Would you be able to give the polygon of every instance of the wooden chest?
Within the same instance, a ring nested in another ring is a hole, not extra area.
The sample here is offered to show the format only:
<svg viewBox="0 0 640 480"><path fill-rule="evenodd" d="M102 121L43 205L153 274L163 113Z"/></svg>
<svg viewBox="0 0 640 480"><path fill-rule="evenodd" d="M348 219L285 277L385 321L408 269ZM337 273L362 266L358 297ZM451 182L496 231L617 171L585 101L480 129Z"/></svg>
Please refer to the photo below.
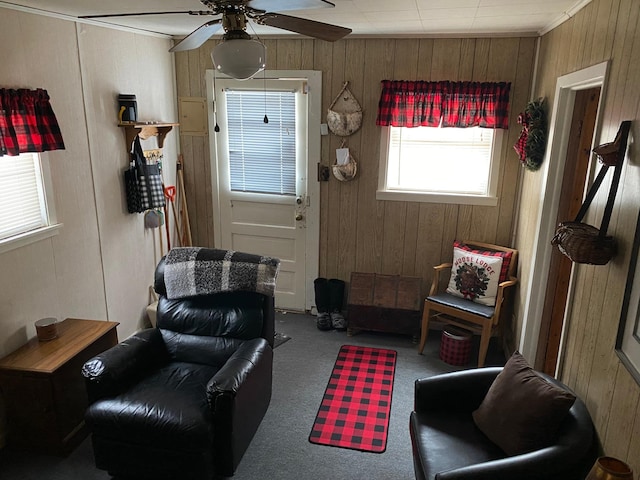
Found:
<svg viewBox="0 0 640 480"><path fill-rule="evenodd" d="M351 276L348 301L348 309L347 313L348 327L347 334L352 335L360 330L367 330L391 333L408 334L417 342L420 330L421 307L423 303L421 292L422 279L418 277L353 272Z"/></svg>

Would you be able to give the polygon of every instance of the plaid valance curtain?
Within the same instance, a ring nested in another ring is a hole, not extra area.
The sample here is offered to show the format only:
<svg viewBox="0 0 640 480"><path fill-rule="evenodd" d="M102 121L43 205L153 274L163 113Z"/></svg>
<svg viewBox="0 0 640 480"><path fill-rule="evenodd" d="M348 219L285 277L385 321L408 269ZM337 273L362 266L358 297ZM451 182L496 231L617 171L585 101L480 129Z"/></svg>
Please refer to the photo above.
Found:
<svg viewBox="0 0 640 480"><path fill-rule="evenodd" d="M0 155L9 155L13 156L29 152L41 152L65 148L59 126L49 100L49 96L46 90L42 89L31 90L25 89L0 89Z"/></svg>
<svg viewBox="0 0 640 480"><path fill-rule="evenodd" d="M508 129L508 114L510 83L502 82L456 82L442 81L436 82L383 80L376 124L380 126L417 127L421 126L434 127L440 126L461 128L478 126L488 128Z"/></svg>

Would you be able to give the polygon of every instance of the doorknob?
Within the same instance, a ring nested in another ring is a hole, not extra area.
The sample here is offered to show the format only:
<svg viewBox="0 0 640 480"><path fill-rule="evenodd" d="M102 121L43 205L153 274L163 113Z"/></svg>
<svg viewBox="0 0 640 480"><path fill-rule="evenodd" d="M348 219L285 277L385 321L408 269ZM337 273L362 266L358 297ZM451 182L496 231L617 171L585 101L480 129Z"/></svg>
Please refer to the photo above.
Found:
<svg viewBox="0 0 640 480"><path fill-rule="evenodd" d="M300 221L304 219L304 216L302 214L298 213L297 215L296 213L295 219L296 221Z"/></svg>

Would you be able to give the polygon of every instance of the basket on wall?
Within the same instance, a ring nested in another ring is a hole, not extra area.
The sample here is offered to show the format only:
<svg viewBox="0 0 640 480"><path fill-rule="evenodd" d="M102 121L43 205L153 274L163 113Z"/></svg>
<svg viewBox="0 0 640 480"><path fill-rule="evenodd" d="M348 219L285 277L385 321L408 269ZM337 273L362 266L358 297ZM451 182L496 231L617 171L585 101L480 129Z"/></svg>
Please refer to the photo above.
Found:
<svg viewBox="0 0 640 480"><path fill-rule="evenodd" d="M345 82L341 90L329 107L327 114L327 125L330 131L338 136L344 137L349 136L354 133L361 127L363 114L361 107L352 93L348 89L349 82Z"/></svg>
<svg viewBox="0 0 640 480"><path fill-rule="evenodd" d="M346 142L343 140L340 148L336 150L336 161L332 167L333 176L340 181L345 182L352 180L356 177L357 171L357 163L355 158L348 148L346 148Z"/></svg>
<svg viewBox="0 0 640 480"><path fill-rule="evenodd" d="M558 227L551 243L557 246L561 252L574 262L586 264L603 265L609 262L616 252L616 245L614 237L606 235L620 178L631 122L625 120L621 125L614 141L597 147L593 150L598 156L602 166L583 203L574 221L562 222ZM614 166L614 173L600 228L595 227L581 222L607 171L610 166Z"/></svg>
<svg viewBox="0 0 640 480"><path fill-rule="evenodd" d="M350 154L348 163L344 165L335 164L332 166L332 170L334 177L340 181L346 182L352 180L356 177L357 171L357 163L354 157Z"/></svg>

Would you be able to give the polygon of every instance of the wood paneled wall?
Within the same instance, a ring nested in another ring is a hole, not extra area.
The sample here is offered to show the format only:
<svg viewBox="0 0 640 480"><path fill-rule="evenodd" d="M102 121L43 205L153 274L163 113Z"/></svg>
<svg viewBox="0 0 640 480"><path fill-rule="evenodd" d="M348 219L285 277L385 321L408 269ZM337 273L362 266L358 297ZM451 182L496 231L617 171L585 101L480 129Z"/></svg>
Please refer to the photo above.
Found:
<svg viewBox="0 0 640 480"><path fill-rule="evenodd" d="M450 258L452 240L468 238L507 245L511 244L520 166L512 147L519 134L517 115L529 100L535 48L535 38L389 39L346 39L335 43L303 39L275 39L266 41L268 69L305 69L323 71L322 107L324 120L328 107L346 81L363 108L363 127L345 141L359 164L358 176L352 182L340 182L332 177L321 185L320 276L349 280L352 271L423 276L423 291L430 285L433 266ZM505 81L512 83L510 127L503 146L497 207L486 207L375 200L378 182L380 130L375 123L382 79ZM185 177L194 244L213 247L213 211L211 195L208 137L181 135L181 148L185 158ZM210 41L198 50L175 54L178 97L205 97L205 70L213 68L209 54L216 41ZM322 137L321 152L322 165L335 164L335 149L341 146L341 138L332 135Z"/></svg>
<svg viewBox="0 0 640 480"><path fill-rule="evenodd" d="M605 453L627 461L637 474L640 470L640 388L617 357L614 348L640 199L640 159L637 146L632 145L626 159L611 221L608 232L617 239L619 251L615 259L605 266L575 265L575 286L565 337L560 376L569 385L585 400L596 425ZM554 99L556 81L558 77L610 59L608 83L605 87L601 129L596 144L612 141L622 120L634 120L630 139L640 138L640 3L636 0L594 0L571 19L544 36L541 41L538 69L539 80L534 94L548 98L551 106ZM522 207L520 214L516 247L522 251L521 269L528 271L537 210ZM522 205L537 205L541 189L540 174L527 172L523 181ZM609 186L604 184L589 211L587 222L599 226Z"/></svg>

